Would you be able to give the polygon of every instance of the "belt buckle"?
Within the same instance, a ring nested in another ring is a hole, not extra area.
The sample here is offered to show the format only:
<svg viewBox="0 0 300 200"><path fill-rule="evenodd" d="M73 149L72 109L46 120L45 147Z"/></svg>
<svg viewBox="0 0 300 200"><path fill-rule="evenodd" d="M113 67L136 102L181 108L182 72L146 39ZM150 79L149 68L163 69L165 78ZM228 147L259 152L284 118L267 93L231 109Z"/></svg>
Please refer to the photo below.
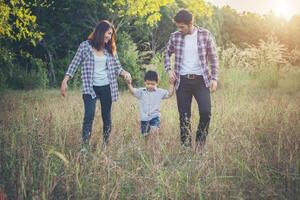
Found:
<svg viewBox="0 0 300 200"><path fill-rule="evenodd" d="M193 74L188 74L187 77L189 79L195 79L195 75Z"/></svg>

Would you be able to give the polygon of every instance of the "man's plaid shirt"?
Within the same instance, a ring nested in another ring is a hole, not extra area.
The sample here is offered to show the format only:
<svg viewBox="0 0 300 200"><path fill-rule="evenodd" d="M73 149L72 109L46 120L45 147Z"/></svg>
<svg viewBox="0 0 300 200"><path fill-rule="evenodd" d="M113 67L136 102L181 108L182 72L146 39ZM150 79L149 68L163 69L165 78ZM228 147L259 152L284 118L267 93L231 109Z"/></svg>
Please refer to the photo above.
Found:
<svg viewBox="0 0 300 200"><path fill-rule="evenodd" d="M204 80L207 88L208 86L209 88L210 80L217 80L218 70L218 59L214 43L213 38L211 34L208 30L201 28L196 27L198 32L197 35L198 51L199 59ZM172 33L166 48L165 59L164 66L166 71L171 69L171 65L170 58L174 52L175 56L174 71L176 75L176 84L175 86L177 90L180 82L180 71L183 58L184 40L184 36L181 32L177 31ZM209 73L208 62L210 63L211 69Z"/></svg>
<svg viewBox="0 0 300 200"><path fill-rule="evenodd" d="M93 53L92 48L88 41L83 41L80 45L66 73L68 75L72 78L79 65L82 65L81 71L82 87L83 94L90 94L93 98L97 97L93 89L93 81L94 65L95 65L94 61L94 57ZM112 101L117 101L119 93L118 90L117 78L123 70L121 66L117 56L112 56L109 52L105 50L104 53L107 57L107 61L106 63L108 70L108 76L110 84L111 93Z"/></svg>

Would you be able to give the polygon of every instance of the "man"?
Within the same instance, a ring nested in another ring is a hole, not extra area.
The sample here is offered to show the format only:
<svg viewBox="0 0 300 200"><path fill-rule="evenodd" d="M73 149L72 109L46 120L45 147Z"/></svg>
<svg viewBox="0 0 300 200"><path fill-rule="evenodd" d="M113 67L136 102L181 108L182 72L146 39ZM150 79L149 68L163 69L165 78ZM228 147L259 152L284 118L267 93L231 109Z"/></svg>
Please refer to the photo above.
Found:
<svg viewBox="0 0 300 200"><path fill-rule="evenodd" d="M197 102L200 118L196 134L196 149L202 148L205 142L208 131L211 114L211 105L210 92L216 91L217 86L218 64L217 55L212 35L208 30L193 25L193 17L190 11L183 9L176 14L174 18L178 31L172 33L166 48L164 67L168 74L170 83L175 83L176 93L180 122L181 145L191 147L191 109L192 97L194 96ZM173 53L175 54L175 58L174 69L171 69L170 58ZM210 66L210 71L209 73L208 62Z"/></svg>

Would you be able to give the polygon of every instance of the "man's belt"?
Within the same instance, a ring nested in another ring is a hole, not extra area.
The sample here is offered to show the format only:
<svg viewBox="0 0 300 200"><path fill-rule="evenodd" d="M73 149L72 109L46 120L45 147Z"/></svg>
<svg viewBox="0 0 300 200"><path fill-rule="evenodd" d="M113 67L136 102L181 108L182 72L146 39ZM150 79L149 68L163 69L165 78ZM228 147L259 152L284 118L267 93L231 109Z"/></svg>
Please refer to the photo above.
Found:
<svg viewBox="0 0 300 200"><path fill-rule="evenodd" d="M202 75L191 74L187 74L185 75L181 75L181 77L183 77L187 79L193 80L194 79L201 79L202 77Z"/></svg>

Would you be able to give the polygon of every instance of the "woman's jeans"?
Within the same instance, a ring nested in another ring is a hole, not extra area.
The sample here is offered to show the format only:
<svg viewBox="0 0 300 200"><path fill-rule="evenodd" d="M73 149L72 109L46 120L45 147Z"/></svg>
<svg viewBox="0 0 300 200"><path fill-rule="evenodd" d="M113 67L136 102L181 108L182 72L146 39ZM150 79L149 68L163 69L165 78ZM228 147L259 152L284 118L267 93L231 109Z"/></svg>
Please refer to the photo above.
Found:
<svg viewBox="0 0 300 200"><path fill-rule="evenodd" d="M84 108L85 112L84 113L83 125L82 134L83 141L84 143L88 143L91 136L93 120L94 120L96 104L96 100L100 98L101 108L101 112L103 124L103 142L104 144L108 144L110 134L111 130L111 111L112 101L111 94L110 85L107 85L103 86L95 86L93 87L96 94L96 98L93 99L90 94L83 94Z"/></svg>
<svg viewBox="0 0 300 200"><path fill-rule="evenodd" d="M185 146L191 146L191 109L192 97L195 98L198 105L198 109L200 118L197 129L196 136L196 143L204 143L207 135L210 121L211 113L211 104L210 93L209 88L206 87L204 80L202 76L197 76L192 79L189 79L182 75L178 90L176 91L178 111L179 111L180 125L181 144Z"/></svg>

